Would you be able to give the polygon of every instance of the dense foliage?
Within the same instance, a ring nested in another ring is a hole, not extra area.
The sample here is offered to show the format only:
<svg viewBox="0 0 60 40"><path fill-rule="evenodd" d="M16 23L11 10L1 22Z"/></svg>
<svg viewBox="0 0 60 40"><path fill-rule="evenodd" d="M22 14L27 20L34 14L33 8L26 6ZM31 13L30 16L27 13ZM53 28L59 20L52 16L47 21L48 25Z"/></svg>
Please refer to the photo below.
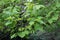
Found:
<svg viewBox="0 0 60 40"><path fill-rule="evenodd" d="M58 29L57 25L60 26L60 20L59 22L60 15L59 17L60 13L60 0L1 0L0 3L0 30L5 33L10 32L11 38L13 38L17 36L22 37L20 38L27 37L28 37L28 35L37 31L38 30L42 31L43 32L47 31L48 32L54 31L57 27Z"/></svg>

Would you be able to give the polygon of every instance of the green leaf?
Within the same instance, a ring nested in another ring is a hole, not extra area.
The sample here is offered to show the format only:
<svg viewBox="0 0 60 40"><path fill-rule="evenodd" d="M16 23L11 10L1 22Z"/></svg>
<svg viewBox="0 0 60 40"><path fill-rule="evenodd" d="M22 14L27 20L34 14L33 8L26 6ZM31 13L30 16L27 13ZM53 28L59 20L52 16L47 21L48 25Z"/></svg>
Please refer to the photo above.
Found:
<svg viewBox="0 0 60 40"><path fill-rule="evenodd" d="M22 32L19 32L17 33L19 37L20 36L21 38L26 37L24 36L30 34L28 33L30 32L26 30Z"/></svg>
<svg viewBox="0 0 60 40"><path fill-rule="evenodd" d="M50 24L57 20L59 15L60 14L55 14L52 18L47 21L50 23Z"/></svg>
<svg viewBox="0 0 60 40"><path fill-rule="evenodd" d="M17 33L19 37L23 38L25 36L24 32L20 32L22 33Z"/></svg>
<svg viewBox="0 0 60 40"><path fill-rule="evenodd" d="M11 0L11 2L14 2L16 0Z"/></svg>
<svg viewBox="0 0 60 40"><path fill-rule="evenodd" d="M29 24L32 25L34 24L34 21L30 21Z"/></svg>
<svg viewBox="0 0 60 40"><path fill-rule="evenodd" d="M4 24L7 26L13 22L8 21Z"/></svg>
<svg viewBox="0 0 60 40"><path fill-rule="evenodd" d="M17 36L18 35L14 34L11 36L11 39Z"/></svg>
<svg viewBox="0 0 60 40"><path fill-rule="evenodd" d="M34 26L34 29L37 30L44 31L43 26L41 26L41 25L36 23Z"/></svg>
<svg viewBox="0 0 60 40"><path fill-rule="evenodd" d="M34 7L35 11L36 9L39 10L40 8L44 8L46 6L42 5L35 5Z"/></svg>

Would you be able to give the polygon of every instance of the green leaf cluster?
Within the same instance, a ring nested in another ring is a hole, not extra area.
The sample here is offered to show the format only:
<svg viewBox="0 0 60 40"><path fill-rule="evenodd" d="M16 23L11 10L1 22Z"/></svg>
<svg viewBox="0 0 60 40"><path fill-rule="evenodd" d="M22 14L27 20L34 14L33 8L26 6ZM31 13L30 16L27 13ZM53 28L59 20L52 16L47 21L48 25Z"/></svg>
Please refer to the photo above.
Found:
<svg viewBox="0 0 60 40"><path fill-rule="evenodd" d="M50 32L56 29L57 28L59 27L56 27L57 25L60 26L60 20L59 22L60 14L60 0L1 0L0 3L0 10L1 8L0 13L0 30L4 32L5 33L10 32L11 38L13 38L17 36L22 37L20 38L27 37L28 37L29 34L34 33L38 30L42 31L42 32L46 31Z"/></svg>

